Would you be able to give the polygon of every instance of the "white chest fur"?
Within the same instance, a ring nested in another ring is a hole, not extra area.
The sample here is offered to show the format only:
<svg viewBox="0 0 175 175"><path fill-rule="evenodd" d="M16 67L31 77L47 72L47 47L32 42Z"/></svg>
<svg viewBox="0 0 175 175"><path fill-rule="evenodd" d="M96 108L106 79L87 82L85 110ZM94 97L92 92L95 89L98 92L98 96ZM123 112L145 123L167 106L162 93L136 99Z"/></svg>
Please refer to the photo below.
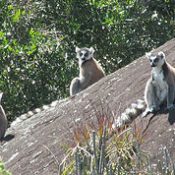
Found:
<svg viewBox="0 0 175 175"><path fill-rule="evenodd" d="M153 82L154 82L156 88L156 92L157 96L160 100L160 101L164 101L167 96L168 92L168 85L166 81L165 80L165 79L162 69L156 67L152 69Z"/></svg>
<svg viewBox="0 0 175 175"><path fill-rule="evenodd" d="M159 68L156 67L152 69L152 72L153 78L156 82L161 84L165 82L164 80L164 76L163 71Z"/></svg>

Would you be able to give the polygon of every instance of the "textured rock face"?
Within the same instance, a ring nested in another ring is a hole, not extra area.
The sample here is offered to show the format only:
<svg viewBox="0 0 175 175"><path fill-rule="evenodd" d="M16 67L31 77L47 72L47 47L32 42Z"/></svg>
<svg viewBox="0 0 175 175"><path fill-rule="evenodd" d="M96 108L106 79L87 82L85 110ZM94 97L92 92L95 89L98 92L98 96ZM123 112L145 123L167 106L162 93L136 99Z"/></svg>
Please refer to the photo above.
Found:
<svg viewBox="0 0 175 175"><path fill-rule="evenodd" d="M54 175L58 174L58 166L64 156L64 144L73 144L72 137L72 130L79 123L83 123L96 120L95 111L102 111L102 108L107 109L117 115L123 112L125 108L138 99L142 98L145 84L150 75L150 71L151 69L148 62L144 56L129 65L119 70L112 74L105 77L98 82L82 92L78 95L72 98L65 99L64 101L57 104L56 106L35 115L27 119L18 122L8 129L8 134L15 134L15 138L10 141L1 143L0 156L5 163L6 168L10 170L13 175L27 175L36 174L43 175L50 174ZM174 125L175 115L172 111L171 115L163 113L155 116L150 115L146 118L142 119L139 117L133 122L133 126L140 128L143 134L144 143L140 146L146 150L152 159L156 161L159 157L161 153L160 148L167 147L172 153L175 159L175 129ZM157 49L165 52L168 62L175 66L175 38Z"/></svg>

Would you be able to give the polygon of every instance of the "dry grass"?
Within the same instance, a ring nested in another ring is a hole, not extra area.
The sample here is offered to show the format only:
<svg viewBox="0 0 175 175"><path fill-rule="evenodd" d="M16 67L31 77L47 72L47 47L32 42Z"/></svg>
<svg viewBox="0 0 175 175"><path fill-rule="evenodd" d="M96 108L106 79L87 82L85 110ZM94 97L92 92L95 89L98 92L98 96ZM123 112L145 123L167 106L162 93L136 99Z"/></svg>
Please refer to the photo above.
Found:
<svg viewBox="0 0 175 175"><path fill-rule="evenodd" d="M144 175L175 175L175 165L167 149L163 149L163 154L162 159L157 166L150 161L149 156L139 147L144 140L142 138L141 130L142 129L128 126L114 130L112 128L113 117L108 117L110 116L102 114L96 114L97 118L97 124L90 124L82 125L74 130L74 139L77 145L73 148L69 148L66 155L59 168L59 174L66 175L74 175L72 174L81 175Z"/></svg>

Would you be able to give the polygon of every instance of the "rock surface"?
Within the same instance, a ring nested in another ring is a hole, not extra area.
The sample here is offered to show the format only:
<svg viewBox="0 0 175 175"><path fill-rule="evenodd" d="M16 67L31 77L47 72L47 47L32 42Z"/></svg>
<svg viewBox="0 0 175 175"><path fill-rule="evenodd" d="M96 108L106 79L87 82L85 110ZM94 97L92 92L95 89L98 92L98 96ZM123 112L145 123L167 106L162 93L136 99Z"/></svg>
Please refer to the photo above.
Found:
<svg viewBox="0 0 175 175"><path fill-rule="evenodd" d="M7 142L1 143L0 156L4 162L7 169L12 172L13 175L58 175L58 168L59 164L65 155L64 147L68 144L73 144L72 135L73 128L74 128L79 124L97 120L95 115L96 111L102 111L107 110L114 113L116 117L123 112L125 108L129 106L133 102L143 97L143 95L145 84L150 75L150 67L147 59L143 56L125 67L105 77L98 82L74 97L65 99L54 107L39 113L33 116L15 124L8 129L7 134L14 134L15 138ZM141 146L145 151L147 151L151 158L156 161L159 157L161 153L160 148L167 147L175 158L175 129L174 125L175 117L174 111L170 114L163 113L153 117L150 115L142 120L139 116L132 124L142 130L144 142ZM165 52L168 62L175 66L175 38L157 49L156 51L160 50Z"/></svg>

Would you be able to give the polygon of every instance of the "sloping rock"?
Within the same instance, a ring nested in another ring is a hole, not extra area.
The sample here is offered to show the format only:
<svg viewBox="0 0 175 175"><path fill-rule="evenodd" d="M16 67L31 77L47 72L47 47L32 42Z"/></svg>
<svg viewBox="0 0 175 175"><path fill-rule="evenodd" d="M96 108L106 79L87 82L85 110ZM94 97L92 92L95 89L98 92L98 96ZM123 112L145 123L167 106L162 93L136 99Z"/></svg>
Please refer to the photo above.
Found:
<svg viewBox="0 0 175 175"><path fill-rule="evenodd" d="M151 69L148 62L145 57L141 57L127 66L107 76L78 95L72 98L68 98L56 105L56 107L46 110L31 117L15 124L8 130L8 134L15 134L15 138L8 142L3 143L1 146L0 155L5 163L6 168L10 170L15 175L33 175L37 174L42 175L58 175L58 166L65 155L64 147L68 144L73 144L72 137L72 132L78 123L96 121L95 113L98 111L108 110L118 115L133 102L143 97L143 93L146 81L149 78ZM148 152L153 160L157 160L160 155L159 148L166 146L175 155L175 138L175 130L173 123L175 119L175 115L162 113L162 114L152 117L151 115L146 118L142 119L139 116L134 122L134 126L142 129L144 142L141 146ZM157 49L165 52L168 62L175 66L175 38Z"/></svg>

